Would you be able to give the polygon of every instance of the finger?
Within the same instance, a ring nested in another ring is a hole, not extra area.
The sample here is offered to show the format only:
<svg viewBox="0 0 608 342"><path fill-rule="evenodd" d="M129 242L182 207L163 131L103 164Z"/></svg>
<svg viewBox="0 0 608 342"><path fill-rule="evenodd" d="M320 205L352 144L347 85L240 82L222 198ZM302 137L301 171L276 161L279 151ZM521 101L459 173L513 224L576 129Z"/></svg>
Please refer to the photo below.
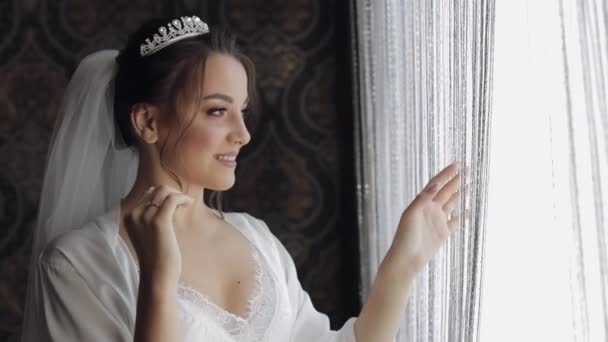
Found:
<svg viewBox="0 0 608 342"><path fill-rule="evenodd" d="M166 222L171 222L174 214L177 207L190 204L194 202L194 200L192 197L182 193L172 193L167 196L165 200L159 209L156 216L157 220L162 220Z"/></svg>
<svg viewBox="0 0 608 342"><path fill-rule="evenodd" d="M154 192L157 188L155 186L151 186L141 197L137 203L138 207L139 206L142 204L147 203Z"/></svg>
<svg viewBox="0 0 608 342"><path fill-rule="evenodd" d="M446 203L442 207L445 213L448 214L452 212L458 205L460 201L461 196L461 192L459 191L455 193L454 193Z"/></svg>
<svg viewBox="0 0 608 342"><path fill-rule="evenodd" d="M461 176L462 175L458 174L443 186L435 196L433 200L439 204L443 205L451 198L453 194L459 190L461 183Z"/></svg>
<svg viewBox="0 0 608 342"><path fill-rule="evenodd" d="M147 208L147 203L149 203L156 189L153 185L144 193L137 203L137 205L133 209L130 214L133 222L138 224L141 220L143 216L143 214Z"/></svg>
<svg viewBox="0 0 608 342"><path fill-rule="evenodd" d="M165 199L169 194L176 193L182 193L177 189L164 185L158 187L157 188L154 192L151 199L151 202L158 204L160 206Z"/></svg>
<svg viewBox="0 0 608 342"><path fill-rule="evenodd" d="M153 222L156 216L159 209L156 205L149 204L148 206L147 204L143 210L142 217L143 223L144 221L147 225Z"/></svg>
<svg viewBox="0 0 608 342"><path fill-rule="evenodd" d="M450 232L454 232L460 225L461 221L464 217L464 213L461 214L452 218L448 221L448 228Z"/></svg>
<svg viewBox="0 0 608 342"><path fill-rule="evenodd" d="M147 194L142 202L138 208L138 213L142 221L148 224L152 223L154 220L158 211L167 197L169 195L174 193L183 194L178 190L170 186L162 185L163 186L154 187L154 189Z"/></svg>
<svg viewBox="0 0 608 342"><path fill-rule="evenodd" d="M435 184L438 186L446 182L458 171L460 162L454 162L445 168L430 180L425 188L425 191L431 191L431 187ZM435 191L438 189L436 187Z"/></svg>
<svg viewBox="0 0 608 342"><path fill-rule="evenodd" d="M169 195L174 194L183 194L178 190L172 187L163 185L156 188L150 196L148 201L144 205L144 209L143 214L144 222L148 223L152 223L156 216L159 210L163 205Z"/></svg>

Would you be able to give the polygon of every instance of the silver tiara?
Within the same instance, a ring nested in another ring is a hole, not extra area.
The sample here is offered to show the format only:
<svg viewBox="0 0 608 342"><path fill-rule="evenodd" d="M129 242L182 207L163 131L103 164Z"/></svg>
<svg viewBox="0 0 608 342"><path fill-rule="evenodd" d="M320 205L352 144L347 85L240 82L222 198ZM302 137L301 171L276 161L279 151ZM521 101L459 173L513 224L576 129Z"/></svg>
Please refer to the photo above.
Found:
<svg viewBox="0 0 608 342"><path fill-rule="evenodd" d="M159 33L153 35L152 39L148 38L146 40L140 47L140 53L142 57L145 56L150 55L178 41L188 38L205 34L209 32L208 25L197 16L187 17L188 16L179 18L182 20L175 19L168 23L166 27L162 26L158 29Z"/></svg>

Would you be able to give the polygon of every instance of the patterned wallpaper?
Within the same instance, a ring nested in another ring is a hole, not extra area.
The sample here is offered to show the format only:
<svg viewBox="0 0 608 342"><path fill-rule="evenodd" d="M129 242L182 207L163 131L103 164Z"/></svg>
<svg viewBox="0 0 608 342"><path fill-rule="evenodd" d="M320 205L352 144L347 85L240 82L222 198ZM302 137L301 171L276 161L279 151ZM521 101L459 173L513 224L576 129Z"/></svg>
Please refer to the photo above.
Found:
<svg viewBox="0 0 608 342"><path fill-rule="evenodd" d="M226 211L246 211L263 219L286 246L295 260L303 287L310 293L316 309L329 315L334 329L358 312L358 249L354 191L354 162L352 142L352 114L348 2L344 0L233 0L217 1L165 0L161 1L141 0L0 0L0 172L0 341L13 341L20 324L27 272L27 264L46 154L54 120L67 81L82 57L93 51L104 48L120 48L125 42L126 36L149 16L195 14L212 24L223 24L236 32L258 68L258 83L262 104L260 116L252 130L252 141L244 148L235 187L224 194L224 206Z"/></svg>

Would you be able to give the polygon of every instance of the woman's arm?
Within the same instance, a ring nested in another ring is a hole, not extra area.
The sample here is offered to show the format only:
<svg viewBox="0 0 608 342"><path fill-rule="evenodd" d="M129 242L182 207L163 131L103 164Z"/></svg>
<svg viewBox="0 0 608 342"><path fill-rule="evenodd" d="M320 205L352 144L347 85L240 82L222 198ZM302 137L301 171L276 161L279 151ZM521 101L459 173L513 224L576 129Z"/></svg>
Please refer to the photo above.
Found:
<svg viewBox="0 0 608 342"><path fill-rule="evenodd" d="M437 175L431 179L425 188L406 209L401 216L398 228L388 253L382 262L367 300L354 326L357 342L383 342L394 341L398 330L398 325L406 304L412 282L415 276L429 261L432 257L459 225L463 214L450 218L450 215L460 201L460 174L456 174L460 167L456 162L443 170Z"/></svg>
<svg viewBox="0 0 608 342"><path fill-rule="evenodd" d="M150 277L142 276L139 289L134 338L134 342L155 342L176 341L180 341L180 329L178 317L177 298L177 284L172 282L163 282L155 281Z"/></svg>
<svg viewBox="0 0 608 342"><path fill-rule="evenodd" d="M354 326L356 339L358 342L375 341L379 342L384 341L394 341L399 327L399 322L407 302L410 290L415 274L407 265L403 265L397 262L396 258L391 257L387 254L379 268L374 282L367 299Z"/></svg>
<svg viewBox="0 0 608 342"><path fill-rule="evenodd" d="M181 270L181 255L175 234L174 221L179 207L190 205L194 202L193 198L168 186L150 187L140 200L137 206L133 209L125 211L125 227L133 243L138 259L141 264L141 270L134 338L134 342L180 341L181 335L178 314L177 291Z"/></svg>

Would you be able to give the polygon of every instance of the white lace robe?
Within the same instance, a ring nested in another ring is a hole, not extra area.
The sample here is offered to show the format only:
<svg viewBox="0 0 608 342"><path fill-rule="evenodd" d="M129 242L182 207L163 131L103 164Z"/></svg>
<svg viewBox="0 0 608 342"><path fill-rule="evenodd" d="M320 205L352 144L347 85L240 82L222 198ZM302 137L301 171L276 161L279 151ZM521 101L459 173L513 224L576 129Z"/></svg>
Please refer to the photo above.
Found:
<svg viewBox="0 0 608 342"><path fill-rule="evenodd" d="M73 341L133 341L139 277L137 267L126 246L118 234L118 207L83 227L62 236L50 243L40 256L38 268L40 282L36 289L41 300L37 307L35 328L25 333L23 341L29 342L48 341L68 342ZM355 342L354 329L355 316L351 318L337 331L330 330L328 317L314 309L309 296L301 287L292 258L278 239L273 235L264 222L245 213L224 213L225 219L242 233L251 243L256 263L256 286L249 303L250 311L248 317L236 316L216 305L207 297L184 284L179 285L179 315L182 331L182 341L189 342L291 341L298 342Z"/></svg>

